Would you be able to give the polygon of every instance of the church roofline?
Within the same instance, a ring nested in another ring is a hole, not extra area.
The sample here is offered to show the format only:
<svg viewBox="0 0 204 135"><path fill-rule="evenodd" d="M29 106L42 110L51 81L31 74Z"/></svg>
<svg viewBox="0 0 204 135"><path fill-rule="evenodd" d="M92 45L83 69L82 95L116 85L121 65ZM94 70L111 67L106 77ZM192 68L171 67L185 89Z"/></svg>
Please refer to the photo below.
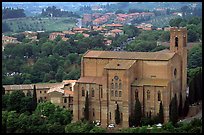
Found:
<svg viewBox="0 0 204 135"><path fill-rule="evenodd" d="M115 59L119 59L134 60L163 60L167 61L171 59L175 54L176 53L170 52L164 52L166 53L162 52L124 52L108 51L100 51L90 50L86 52L83 57L86 58L97 58L101 59L99 58Z"/></svg>

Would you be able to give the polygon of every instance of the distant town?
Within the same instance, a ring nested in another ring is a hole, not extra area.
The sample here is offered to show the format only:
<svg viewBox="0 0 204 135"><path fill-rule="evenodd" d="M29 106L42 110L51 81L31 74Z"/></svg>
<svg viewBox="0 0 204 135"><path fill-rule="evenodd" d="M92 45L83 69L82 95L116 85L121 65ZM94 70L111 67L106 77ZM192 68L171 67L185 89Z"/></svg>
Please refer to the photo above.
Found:
<svg viewBox="0 0 204 135"><path fill-rule="evenodd" d="M2 2L2 129L1 133L202 133L202 18L202 2L197 2Z"/></svg>

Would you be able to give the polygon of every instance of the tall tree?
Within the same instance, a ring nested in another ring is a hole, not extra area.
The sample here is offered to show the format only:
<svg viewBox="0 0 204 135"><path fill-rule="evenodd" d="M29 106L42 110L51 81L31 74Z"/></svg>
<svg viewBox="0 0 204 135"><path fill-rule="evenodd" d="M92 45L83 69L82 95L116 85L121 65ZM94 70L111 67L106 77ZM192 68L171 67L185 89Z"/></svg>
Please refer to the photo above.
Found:
<svg viewBox="0 0 204 135"><path fill-rule="evenodd" d="M2 96L5 95L5 89L2 85Z"/></svg>
<svg viewBox="0 0 204 135"><path fill-rule="evenodd" d="M183 114L184 117L187 116L189 109L189 99L186 95L186 99L184 103Z"/></svg>
<svg viewBox="0 0 204 135"><path fill-rule="evenodd" d="M136 98L135 105L134 118L135 116L135 126L136 126L140 125L142 113L141 108L141 104L138 98Z"/></svg>
<svg viewBox="0 0 204 135"><path fill-rule="evenodd" d="M32 109L34 112L37 106L37 98L36 89L36 85L34 85L33 93L32 104Z"/></svg>
<svg viewBox="0 0 204 135"><path fill-rule="evenodd" d="M84 119L88 121L89 119L89 103L88 90L86 93L85 105L84 112Z"/></svg>
<svg viewBox="0 0 204 135"><path fill-rule="evenodd" d="M183 113L182 110L183 107L182 106L183 102L182 104L182 93L180 92L179 105L178 110L178 114L180 118L183 114L181 113Z"/></svg>
<svg viewBox="0 0 204 135"><path fill-rule="evenodd" d="M118 125L120 122L120 116L119 105L117 103L117 107L115 111L115 123Z"/></svg>
<svg viewBox="0 0 204 135"><path fill-rule="evenodd" d="M162 102L160 102L159 116L159 122L162 123L164 122L164 115Z"/></svg>
<svg viewBox="0 0 204 135"><path fill-rule="evenodd" d="M169 109L170 113L170 119L169 119L174 125L178 120L178 113L177 102L177 98L176 93L175 95L170 104L171 104L170 111Z"/></svg>

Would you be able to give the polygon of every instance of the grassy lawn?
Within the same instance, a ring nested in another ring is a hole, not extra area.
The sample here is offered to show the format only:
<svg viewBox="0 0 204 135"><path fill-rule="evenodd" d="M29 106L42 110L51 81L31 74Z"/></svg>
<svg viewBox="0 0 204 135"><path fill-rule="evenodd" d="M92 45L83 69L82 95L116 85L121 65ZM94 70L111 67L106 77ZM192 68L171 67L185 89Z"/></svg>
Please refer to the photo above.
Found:
<svg viewBox="0 0 204 135"><path fill-rule="evenodd" d="M36 18L27 17L26 18L22 18L10 19L2 20L2 22L6 22L9 26L10 28L13 32L28 31L38 31L42 30L47 31L61 31L71 29L71 28L76 26L76 24L75 20L77 19L69 18L40 18L34 17Z"/></svg>

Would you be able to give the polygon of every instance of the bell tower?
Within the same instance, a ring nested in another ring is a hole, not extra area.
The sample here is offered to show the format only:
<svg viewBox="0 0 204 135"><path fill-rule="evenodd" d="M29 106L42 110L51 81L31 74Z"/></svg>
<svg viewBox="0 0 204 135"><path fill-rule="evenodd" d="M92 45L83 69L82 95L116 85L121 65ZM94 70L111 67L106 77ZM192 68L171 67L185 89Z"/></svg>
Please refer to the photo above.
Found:
<svg viewBox="0 0 204 135"><path fill-rule="evenodd" d="M184 99L186 95L187 81L187 29L182 27L182 28L173 27L171 28L170 29L170 52L174 52L178 54L179 56L180 54L181 60L181 64L182 62L181 66L182 72L181 76L182 82L181 80L182 84L182 96Z"/></svg>

